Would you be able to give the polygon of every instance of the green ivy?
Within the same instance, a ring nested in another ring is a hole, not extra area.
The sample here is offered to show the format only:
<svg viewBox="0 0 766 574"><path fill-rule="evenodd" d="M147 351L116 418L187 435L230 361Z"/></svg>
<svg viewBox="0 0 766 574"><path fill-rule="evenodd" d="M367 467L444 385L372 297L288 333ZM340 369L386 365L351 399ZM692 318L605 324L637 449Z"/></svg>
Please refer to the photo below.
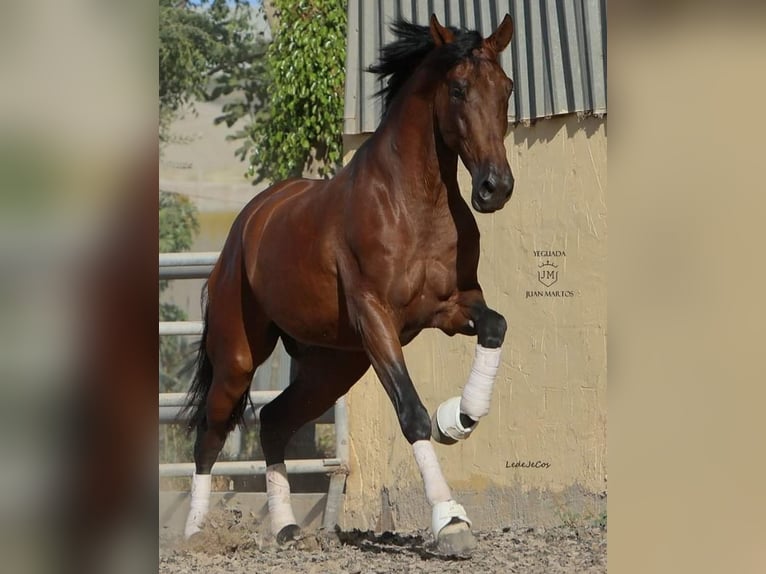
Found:
<svg viewBox="0 0 766 574"><path fill-rule="evenodd" d="M307 168L314 168L320 176L330 176L342 161L342 123L344 100L346 38L346 0L275 0L274 5L279 16L279 25L266 55L266 70L269 86L264 108L256 114L251 124L235 135L231 139L243 139L244 143L238 152L243 159L250 157L249 175L257 180L265 179L275 181L302 175Z"/></svg>

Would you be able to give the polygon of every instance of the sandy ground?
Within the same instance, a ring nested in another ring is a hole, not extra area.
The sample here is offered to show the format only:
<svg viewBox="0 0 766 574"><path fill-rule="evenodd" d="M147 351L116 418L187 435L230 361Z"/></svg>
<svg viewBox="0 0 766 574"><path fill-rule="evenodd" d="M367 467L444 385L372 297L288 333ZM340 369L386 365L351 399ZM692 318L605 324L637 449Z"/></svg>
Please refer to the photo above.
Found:
<svg viewBox="0 0 766 574"><path fill-rule="evenodd" d="M518 527L476 532L478 546L469 559L447 558L436 553L432 536L428 530L397 533L378 533L358 531L327 533L307 533L297 547L285 549L277 548L273 539L252 517L245 517L237 510L223 510L211 516L208 527L187 542L164 534L160 541L160 573L174 574L189 573L320 573L324 574L345 573L466 573L601 573L606 572L606 526L597 524L567 525L546 529Z"/></svg>

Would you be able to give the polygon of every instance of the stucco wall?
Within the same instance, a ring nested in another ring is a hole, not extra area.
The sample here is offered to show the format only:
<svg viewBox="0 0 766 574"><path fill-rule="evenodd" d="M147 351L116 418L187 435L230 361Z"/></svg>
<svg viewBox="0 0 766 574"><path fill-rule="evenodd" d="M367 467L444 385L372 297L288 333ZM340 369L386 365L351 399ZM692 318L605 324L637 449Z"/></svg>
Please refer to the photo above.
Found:
<svg viewBox="0 0 766 574"><path fill-rule="evenodd" d="M513 198L503 210L491 215L475 214L483 236L479 276L488 304L507 317L509 328L491 410L468 440L451 446L436 445L436 450L453 493L466 507L477 529L522 523L547 525L573 517L597 516L605 503L600 493L606 492L606 283L607 231L606 206L606 120L568 115L510 129L505 146L517 181ZM371 369L349 394L351 465L341 526L367 528L425 528L430 518L417 468L389 401ZM431 413L441 401L461 393L470 367L476 339L426 331L405 349L407 363L421 398ZM548 288L538 280L538 269L548 261L555 266L542 268L558 272L557 281ZM345 140L346 162L365 138L355 135ZM461 164L459 178L465 198L470 191L470 177ZM514 467L512 463L540 461L538 468ZM565 252L557 256L535 254L535 250Z"/></svg>

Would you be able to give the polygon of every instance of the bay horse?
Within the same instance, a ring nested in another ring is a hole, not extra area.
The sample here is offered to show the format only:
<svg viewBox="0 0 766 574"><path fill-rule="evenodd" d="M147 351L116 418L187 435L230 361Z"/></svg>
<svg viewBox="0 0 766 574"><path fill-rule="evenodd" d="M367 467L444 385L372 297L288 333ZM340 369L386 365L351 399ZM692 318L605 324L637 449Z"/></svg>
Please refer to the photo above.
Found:
<svg viewBox="0 0 766 574"><path fill-rule="evenodd" d="M389 81L381 91L385 113L378 128L331 180L292 179L276 184L252 199L236 218L207 283L207 300L195 378L189 391L190 429L196 430L191 505L185 532L187 537L199 531L209 505L211 470L230 430L242 420L254 371L271 353L280 337L295 363L295 376L289 387L260 410L260 439L267 467L267 495L271 528L279 544L289 544L302 536L291 508L284 453L287 442L300 427L321 415L372 366L395 408L404 437L412 446L432 511L431 528L441 551L450 554L468 553L476 545L465 509L453 499L429 439L450 444L467 437L487 412L506 329L506 319L486 305L477 277L480 238L477 224L457 185L458 156L472 175L471 205L479 214L500 210L510 198L515 183L504 148L509 100L513 85L497 61L511 39L514 28L509 14L487 39L477 32L444 27L433 14L427 27L400 20L391 26L397 40L382 48L379 61L368 70ZM405 364L402 347L427 328L436 328L451 336L458 333L478 337L473 367L462 394L439 405L432 419L420 399Z"/></svg>

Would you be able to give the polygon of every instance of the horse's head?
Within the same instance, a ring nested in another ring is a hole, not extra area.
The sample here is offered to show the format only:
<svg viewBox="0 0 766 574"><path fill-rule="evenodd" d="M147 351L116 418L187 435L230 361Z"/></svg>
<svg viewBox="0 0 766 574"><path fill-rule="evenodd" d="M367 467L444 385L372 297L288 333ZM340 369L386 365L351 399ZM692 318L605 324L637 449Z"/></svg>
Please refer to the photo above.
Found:
<svg viewBox="0 0 766 574"><path fill-rule="evenodd" d="M436 91L435 110L439 130L446 144L458 154L472 176L472 207L480 213L490 213L502 208L510 198L514 185L514 178L507 160L504 139L507 129L508 102L514 83L504 72L498 61L498 56L508 45L514 32L511 16L506 15L499 27L465 58L450 69ZM453 31L441 25L433 14L430 24L431 35L437 47L451 43L456 39Z"/></svg>

